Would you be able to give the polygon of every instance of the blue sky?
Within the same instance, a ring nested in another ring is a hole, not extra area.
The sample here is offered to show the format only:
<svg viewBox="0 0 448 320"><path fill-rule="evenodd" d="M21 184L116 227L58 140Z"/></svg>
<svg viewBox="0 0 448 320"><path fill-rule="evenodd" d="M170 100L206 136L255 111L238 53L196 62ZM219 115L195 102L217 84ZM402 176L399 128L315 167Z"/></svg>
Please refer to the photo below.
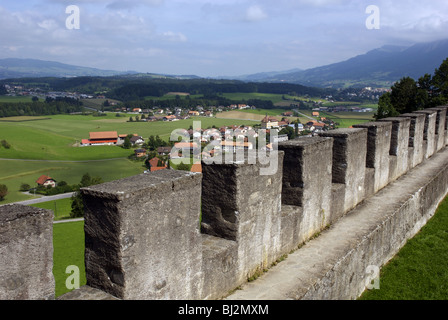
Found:
<svg viewBox="0 0 448 320"><path fill-rule="evenodd" d="M105 69L174 74L195 74L201 76L229 76L300 68L305 69L341 61L385 45L410 45L417 42L425 42L448 38L448 0L409 1L397 0L182 0L26 0L17 1L0 0L0 57L34 58ZM65 11L68 5L76 5L80 11L79 29L66 29L66 21L69 16ZM380 11L379 29L368 29L365 24L369 16L365 9L370 5L376 5Z"/></svg>

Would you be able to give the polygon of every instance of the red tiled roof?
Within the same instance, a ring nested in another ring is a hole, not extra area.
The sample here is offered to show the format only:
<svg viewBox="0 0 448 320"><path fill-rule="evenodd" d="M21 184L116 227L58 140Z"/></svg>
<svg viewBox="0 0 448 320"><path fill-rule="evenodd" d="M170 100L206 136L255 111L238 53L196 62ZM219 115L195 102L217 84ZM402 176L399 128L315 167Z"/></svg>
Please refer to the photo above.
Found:
<svg viewBox="0 0 448 320"><path fill-rule="evenodd" d="M104 140L113 139L117 139L118 137L118 133L115 131L111 131L107 132L90 132L90 139L100 139Z"/></svg>
<svg viewBox="0 0 448 320"><path fill-rule="evenodd" d="M197 163L193 164L190 171L193 172L197 172L202 173L202 168L201 163Z"/></svg>
<svg viewBox="0 0 448 320"><path fill-rule="evenodd" d="M55 180L50 177L45 175L43 175L37 179L36 182L37 183L40 185L43 185L46 181L51 180Z"/></svg>

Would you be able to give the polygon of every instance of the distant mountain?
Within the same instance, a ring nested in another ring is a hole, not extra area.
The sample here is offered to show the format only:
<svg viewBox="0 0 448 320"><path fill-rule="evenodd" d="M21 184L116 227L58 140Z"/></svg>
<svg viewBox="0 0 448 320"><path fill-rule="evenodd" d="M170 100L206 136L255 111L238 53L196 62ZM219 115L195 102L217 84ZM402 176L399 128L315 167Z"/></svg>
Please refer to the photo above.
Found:
<svg viewBox="0 0 448 320"><path fill-rule="evenodd" d="M448 56L448 39L429 43L422 43L416 44L410 47L394 46L383 46L382 48L376 49L342 62L296 72L289 73L278 76L265 77L259 81L278 82L286 82L318 87L331 87L335 88L351 86L390 86L403 77L407 76L417 79L427 73L432 75L434 72Z"/></svg>
<svg viewBox="0 0 448 320"><path fill-rule="evenodd" d="M227 76L217 77L220 79L234 80L247 81L247 82L254 81L263 81L264 79L271 78L281 77L282 75L287 74L303 71L302 69L297 68L289 70L283 71L262 72L253 74L252 74L236 76Z"/></svg>
<svg viewBox="0 0 448 320"><path fill-rule="evenodd" d="M122 71L104 70L93 68L76 66L57 62L32 59L26 59L9 58L5 59L0 59L0 79L33 77L68 77L91 76L113 76L127 74L134 74L134 71L120 72Z"/></svg>

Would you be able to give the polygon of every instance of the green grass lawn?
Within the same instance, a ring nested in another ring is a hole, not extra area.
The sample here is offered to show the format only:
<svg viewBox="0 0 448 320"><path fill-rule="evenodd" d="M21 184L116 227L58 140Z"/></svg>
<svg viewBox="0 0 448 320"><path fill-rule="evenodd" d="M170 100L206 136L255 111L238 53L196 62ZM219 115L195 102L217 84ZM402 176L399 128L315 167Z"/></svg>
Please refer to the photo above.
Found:
<svg viewBox="0 0 448 320"><path fill-rule="evenodd" d="M78 267L80 272L80 287L86 283L84 259L84 250L85 246L84 239L84 221L80 222L71 222L56 224L54 224L53 231L54 261L53 272L55 279L55 296L57 297L70 291L66 286L66 280L71 274L66 274L66 268L73 265Z"/></svg>
<svg viewBox="0 0 448 320"><path fill-rule="evenodd" d="M92 176L100 176L105 181L111 181L142 173L145 169L142 162L134 162L127 159L118 159L116 160L107 160L88 162L64 162L30 161L0 160L0 184L5 184L8 188L9 193L1 203L2 204L25 200L34 198L32 196L26 195L19 191L21 183L26 183L33 187L36 186L36 180L43 174L50 176L58 181L66 181L69 185L78 184L85 173L89 173Z"/></svg>
<svg viewBox="0 0 448 320"><path fill-rule="evenodd" d="M54 212L54 220L57 221L70 218L71 206L71 202L72 204L71 198L65 198L67 199L62 199L58 200L39 203L31 205L33 207L51 210Z"/></svg>
<svg viewBox="0 0 448 320"><path fill-rule="evenodd" d="M130 151L114 146L74 147L76 143L89 137L89 132L100 131L116 131L120 134L137 134L146 139L152 135L158 135L163 139L168 140L172 131L176 129L187 128L195 121L201 121L203 129L214 125L218 127L226 125L239 125L247 123L247 120L237 120L196 117L186 120L171 122L127 122L128 117L117 118L113 113L105 117L99 117L76 115L56 115L47 120L19 122L0 122L0 139L5 139L11 145L11 149L0 148L0 158L19 159L62 160L91 160L127 157Z"/></svg>
<svg viewBox="0 0 448 320"><path fill-rule="evenodd" d="M383 267L380 273L380 289L374 289L366 291L359 300L448 300L448 198L446 198L439 207L435 215L421 230L415 237L408 242L391 261Z"/></svg>
<svg viewBox="0 0 448 320"><path fill-rule="evenodd" d="M5 139L11 146L10 150L0 147L0 158L21 160L0 160L0 184L7 185L9 192L2 204L30 199L31 197L18 191L23 182L35 187L35 182L40 175L46 174L59 181L65 181L69 184L77 184L84 173L88 173L92 176L100 176L105 181L111 181L141 173L144 169L141 163L129 161L127 157L134 151L115 146L76 147L72 145L84 138L88 138L91 131L116 131L120 134L129 133L136 133L147 139L152 135L157 135L168 141L173 130L182 128L187 129L196 121L200 121L203 129L214 125L218 127L230 125L239 125L253 123L248 120L238 120L197 117L186 120L171 122L127 122L127 117L116 118L114 112L105 117L98 117L78 115L56 115L44 120L16 122L0 122L0 140ZM21 118L13 117L17 121Z"/></svg>

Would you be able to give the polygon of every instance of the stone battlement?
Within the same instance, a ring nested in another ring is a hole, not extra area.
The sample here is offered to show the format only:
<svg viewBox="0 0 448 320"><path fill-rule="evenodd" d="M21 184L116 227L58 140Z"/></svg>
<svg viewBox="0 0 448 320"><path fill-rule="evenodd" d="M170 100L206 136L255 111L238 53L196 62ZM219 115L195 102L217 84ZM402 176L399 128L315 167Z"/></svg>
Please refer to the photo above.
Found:
<svg viewBox="0 0 448 320"><path fill-rule="evenodd" d="M371 261L365 256L374 256L376 265L383 265L397 249L382 243L382 247L373 246L373 239L362 253L351 256L344 268L336 267L337 261L366 242L366 237L358 233L370 222L368 213L362 225L350 225L350 218L364 207L370 198L378 204L392 200L386 191L405 178L417 185L421 180L427 193L421 194L423 187L412 193L414 198L423 197L419 206L406 205L407 211L377 230L382 237L395 236L399 246L422 226L421 219L409 214L409 210L427 218L448 190L447 135L447 106L357 125L350 129L339 129L326 132L317 137L298 139L280 143L277 152L270 155L278 157L278 170L273 175L259 175L261 163L234 162L229 164L202 164L202 174L171 170L157 171L82 189L85 211L85 261L87 285L64 295L59 299L158 299L181 300L222 299L290 253L295 252L290 261L298 265L289 271L292 282L283 274L284 289L291 292L279 294L283 287L272 291L265 287L256 295L244 295L260 281L251 282L248 291L244 289L232 294L229 298L246 299L356 298L363 290L362 261ZM54 295L54 281L52 277L52 211L14 205L0 205L0 299L51 299ZM328 263L335 263L318 278L314 279L321 265L309 265L306 243L329 240L334 246L338 241L337 230L349 230L358 237L352 249L332 250ZM332 236L313 238L330 227ZM429 180L412 178L418 176L418 170L424 170ZM409 202L397 192L396 205ZM345 293L334 289L340 286L356 288ZM297 271L306 290L298 291L301 286L293 270ZM348 283L344 272L357 273ZM433 162L439 170L424 169ZM346 229L339 229L341 224L348 224Z"/></svg>

